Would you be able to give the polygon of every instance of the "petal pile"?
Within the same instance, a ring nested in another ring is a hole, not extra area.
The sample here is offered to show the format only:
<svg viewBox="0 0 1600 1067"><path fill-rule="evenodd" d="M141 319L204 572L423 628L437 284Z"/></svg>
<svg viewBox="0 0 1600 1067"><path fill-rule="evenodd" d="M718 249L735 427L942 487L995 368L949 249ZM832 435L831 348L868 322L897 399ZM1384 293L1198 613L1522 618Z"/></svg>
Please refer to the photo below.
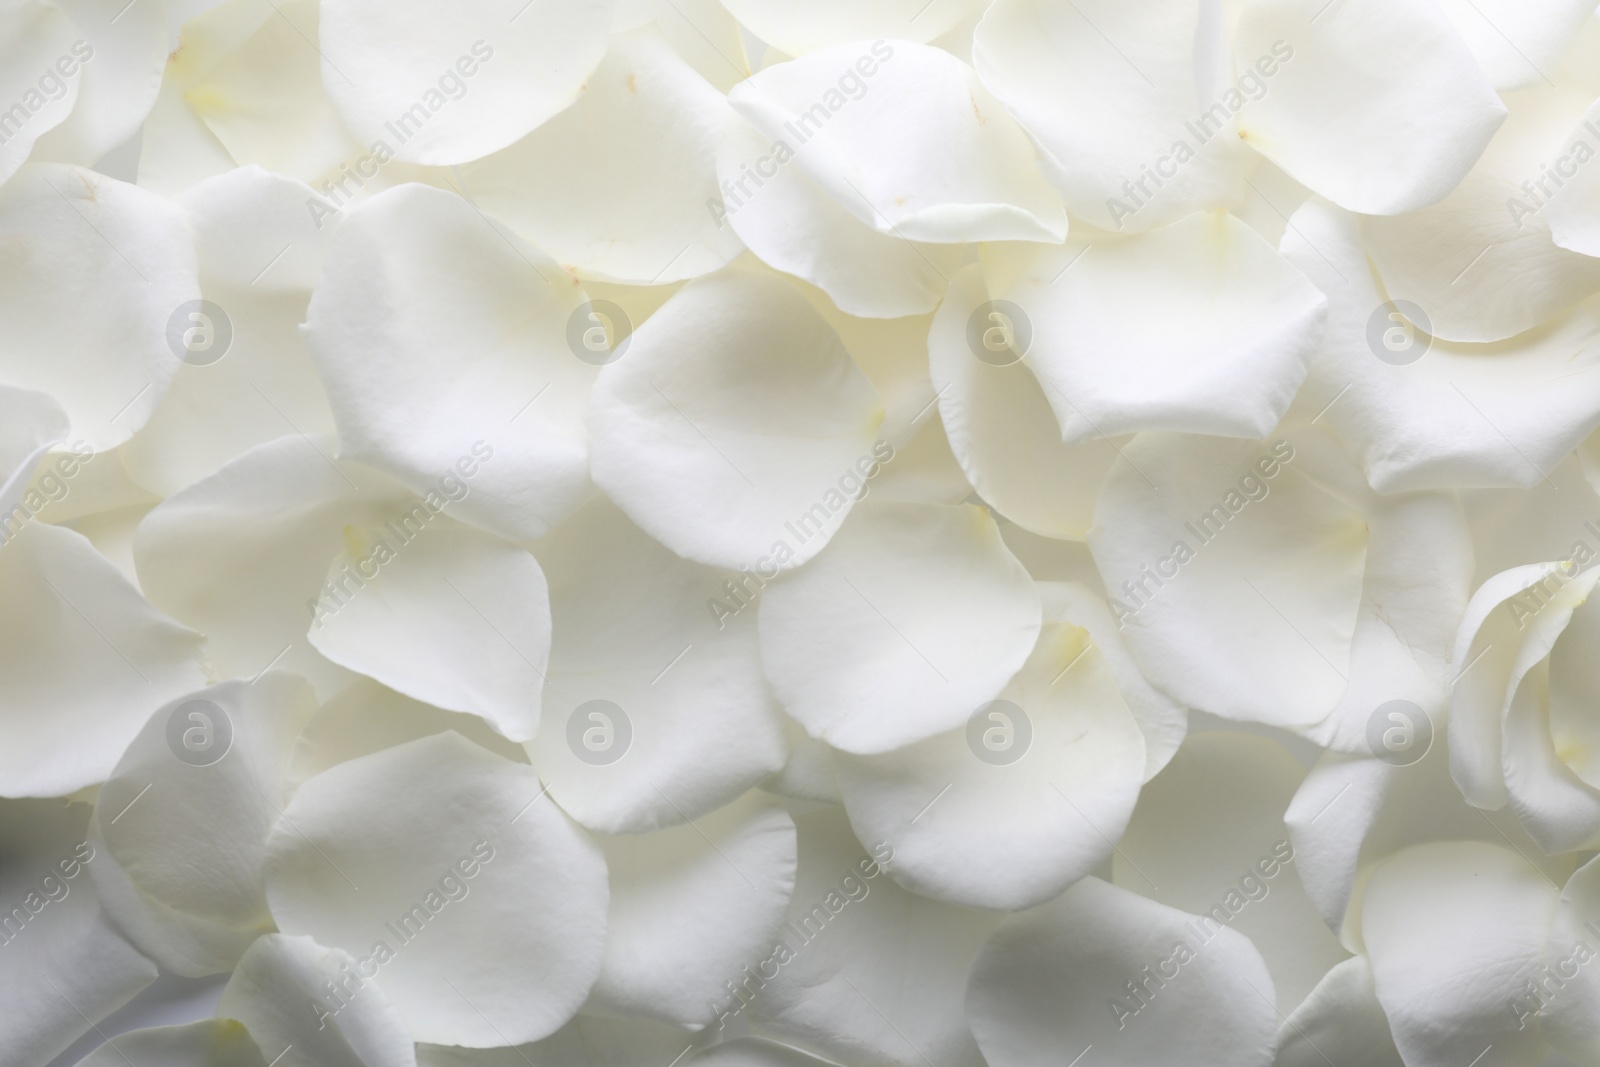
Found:
<svg viewBox="0 0 1600 1067"><path fill-rule="evenodd" d="M1600 10L1585 0L0 0L0 1067L1600 1067L1600 89Z"/></svg>

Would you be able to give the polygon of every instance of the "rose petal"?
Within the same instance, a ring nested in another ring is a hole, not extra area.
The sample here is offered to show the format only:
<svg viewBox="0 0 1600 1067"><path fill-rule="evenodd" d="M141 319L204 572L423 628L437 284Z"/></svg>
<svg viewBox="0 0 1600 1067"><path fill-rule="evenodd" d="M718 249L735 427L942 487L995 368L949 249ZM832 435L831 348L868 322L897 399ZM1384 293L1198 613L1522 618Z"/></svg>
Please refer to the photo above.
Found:
<svg viewBox="0 0 1600 1067"><path fill-rule="evenodd" d="M569 323L578 313L582 295L555 263L507 237L457 195L408 184L382 193L347 211L328 254L324 275L307 311L305 340L327 390L340 433L340 454L386 471L421 494L435 487L443 477L469 479L470 491L457 504L460 517L515 541L540 537L581 503L588 488L582 416L594 370L568 349ZM375 364L389 369L373 376Z"/></svg>
<svg viewBox="0 0 1600 1067"><path fill-rule="evenodd" d="M1283 61L1264 93L1242 109L1239 135L1288 174L1348 210L1377 215L1401 214L1439 201L1463 178L1507 114L1468 48L1442 11L1427 0L1351 0L1328 12L1324 0L1250 0L1239 17L1234 44L1235 57L1278 56Z"/></svg>
<svg viewBox="0 0 1600 1067"><path fill-rule="evenodd" d="M1058 197L1038 170L1028 138L964 63L940 49L911 43L835 46L765 68L730 92L729 101L772 142L785 142L797 165L851 215L880 233L915 241L947 243L988 240L1061 241L1068 225Z"/></svg>
<svg viewBox="0 0 1600 1067"><path fill-rule="evenodd" d="M937 306L945 286L961 262L961 247L909 240L893 234L885 234L862 222L794 162L788 141L770 139L750 123L741 120L733 124L718 154L718 174L726 222L746 246L767 265L798 277L822 289L840 310L863 317L894 318L930 312Z"/></svg>
<svg viewBox="0 0 1600 1067"><path fill-rule="evenodd" d="M1556 245L1545 207L1562 178L1548 169L1549 162L1571 150L1575 128L1592 96L1565 90L1541 88L1516 94L1509 100L1510 115L1475 165L1448 196L1430 206L1399 217L1363 219L1362 229L1368 251L1390 299L1409 301L1423 309L1433 336L1454 341L1493 342L1506 340L1574 310L1574 306L1600 289L1600 261Z"/></svg>
<svg viewBox="0 0 1600 1067"><path fill-rule="evenodd" d="M550 581L553 638L543 702L545 727L527 746L530 758L558 802L582 824L605 833L636 833L676 824L720 808L783 765L786 747L781 716L762 676L751 600L760 586L682 559L647 537L603 497L588 505L536 549Z"/></svg>
<svg viewBox="0 0 1600 1067"><path fill-rule="evenodd" d="M51 63L57 73L77 66L77 94L68 119L39 140L33 159L92 165L136 134L157 98L168 53L167 24L161 4L145 4L136 9L119 9L93 0L59 0L59 6L73 22L73 50L64 54L82 59L85 52L91 57L80 64L59 62L59 55Z"/></svg>
<svg viewBox="0 0 1600 1067"><path fill-rule="evenodd" d="M1089 631L1062 618L1061 597L1056 589L1045 589L1050 609L1030 658L997 698L962 727L878 756L835 755L835 767L846 810L860 839L887 842L894 848L893 878L912 891L954 904L1014 911L1048 901L1107 860L1130 815L1146 769L1143 737Z"/></svg>
<svg viewBox="0 0 1600 1067"><path fill-rule="evenodd" d="M157 978L157 967L132 947L103 912L86 869L104 857L86 839L91 807L62 800L0 800L0 848L7 859L0 871L0 897L7 905L0 947L0 995L7 1006L0 1033L6 1057L15 1063L46 1064Z"/></svg>
<svg viewBox="0 0 1600 1067"><path fill-rule="evenodd" d="M766 578L779 568L799 566L821 549L849 513L862 481L881 458L873 443L883 415L876 392L830 328L787 283L772 275L738 269L684 287L638 330L626 355L599 373L588 421L594 479L632 520L679 555L712 566L753 569Z"/></svg>
<svg viewBox="0 0 1600 1067"><path fill-rule="evenodd" d="M1019 279L996 294L1021 309L1020 321L1007 324L1012 341L1002 346L1025 357L1056 414L1067 444L1152 429L1244 437L1264 437L1285 413L1322 335L1327 302L1313 285L1245 224L1228 214L1192 215L1162 229L1134 237L1097 239L1093 244L1069 244L1041 255ZM1162 314L1148 314L1153 294L1158 294ZM1033 336L1025 351L1018 351L1026 328Z"/></svg>
<svg viewBox="0 0 1600 1067"><path fill-rule="evenodd" d="M549 655L551 628L547 583L529 551L444 517L412 534L409 527L391 523L373 536L347 531L345 548L329 566L326 588L336 588L355 572L367 583L343 604L321 601L307 640L332 662L375 679L400 692L444 709L479 715L510 740L526 741L539 730L540 692Z"/></svg>
<svg viewBox="0 0 1600 1067"><path fill-rule="evenodd" d="M267 837L286 800L285 780L289 754L295 737L315 709L315 697L306 681L274 670L252 683L230 682L189 694L158 709L131 743L99 794L92 831L108 855L93 870L108 911L144 952L170 971L190 978L230 970L255 938L274 929L260 881Z"/></svg>
<svg viewBox="0 0 1600 1067"><path fill-rule="evenodd" d="M588 79L576 103L515 144L462 169L463 183L476 203L562 263L601 278L650 285L696 277L719 269L742 251L742 244L708 205L719 204L715 156L733 116L725 98L673 51L659 31L649 27L619 34L598 69Z"/></svg>
<svg viewBox="0 0 1600 1067"><path fill-rule="evenodd" d="M183 1025L140 1029L115 1036L80 1062L81 1067L268 1067L261 1051L243 1024L231 1019L206 1019Z"/></svg>
<svg viewBox="0 0 1600 1067"><path fill-rule="evenodd" d="M1542 958L1559 897L1558 890L1510 849L1474 842L1435 842L1405 850L1381 864L1373 873L1363 902L1362 931L1374 977L1377 998L1387 1014L1397 1047L1406 1064L1428 1067L1467 1062L1493 1045L1501 1062L1512 1063L1536 1053L1540 1045L1536 1028L1519 1028L1515 1005ZM1473 974L1473 982L1460 981L1462 973Z"/></svg>
<svg viewBox="0 0 1600 1067"><path fill-rule="evenodd" d="M1390 1033L1388 1021L1377 999L1371 969L1365 957L1357 955L1332 966L1306 999L1285 1018L1279 1030L1279 1049L1274 1067L1310 1067L1332 1061L1366 1067L1404 1067Z"/></svg>
<svg viewBox="0 0 1600 1067"><path fill-rule="evenodd" d="M809 565L776 579L763 595L759 624L763 665L780 703L811 735L847 752L885 752L954 728L999 693L1024 662L1039 636L1039 596L1025 570L1000 540L992 518L982 508L870 502L861 503L827 549Z"/></svg>
<svg viewBox="0 0 1600 1067"><path fill-rule="evenodd" d="M1253 157L1237 136L1236 106L1215 105L1230 79L1221 62L1225 47L1219 21L1202 15L1202 5L1191 0L1173 0L1128 4L1107 0L1002 0L989 6L974 35L973 59L980 78L1030 133L1040 150L1042 164L1073 214L1102 229L1138 232L1170 223L1196 210L1220 206L1237 197Z"/></svg>
<svg viewBox="0 0 1600 1067"><path fill-rule="evenodd" d="M1090 524L1094 500L1107 469L1117 458L1118 439L1098 439L1071 446L1061 442L1061 427L1043 386L1026 364L986 360L987 350L973 352L969 323L991 297L981 267L973 265L956 274L929 334L929 358L940 409L951 447L967 477L981 497L1009 519L1040 535L1083 540ZM979 323L987 330L994 319Z"/></svg>
<svg viewBox="0 0 1600 1067"><path fill-rule="evenodd" d="M1310 993L1325 972L1346 955L1303 889L1283 815L1304 776L1304 770L1283 748L1268 739L1236 732L1207 732L1191 736L1163 772L1146 785L1113 857L1114 883L1180 911L1195 914L1208 931L1225 926L1251 939L1269 969L1280 1009L1292 1010Z"/></svg>
<svg viewBox="0 0 1600 1067"><path fill-rule="evenodd" d="M355 958L338 949L322 946L309 937L273 933L257 939L242 958L226 986L217 1007L218 1015L242 1020L262 1052L284 1067L417 1067L413 1049L401 1014L375 983L361 982ZM335 1000L328 987L346 991Z"/></svg>
<svg viewBox="0 0 1600 1067"><path fill-rule="evenodd" d="M211 343L214 347L181 366L149 422L123 452L137 481L164 496L179 492L254 445L289 433L324 434L335 428L331 411L300 333L312 287L320 276L324 246L331 230L319 228L306 209L313 192L304 184L251 165L197 183L180 198L194 229L203 297L220 309L222 321L213 321ZM200 309L215 319L215 309Z"/></svg>
<svg viewBox="0 0 1600 1067"><path fill-rule="evenodd" d="M0 191L0 317L8 326L0 349L0 383L50 394L67 410L75 434L97 452L122 444L149 418L181 362L168 344L169 321L184 303L199 298L193 245L181 211L155 194L77 167L42 163L21 169Z"/></svg>
<svg viewBox="0 0 1600 1067"><path fill-rule="evenodd" d="M1050 903L1008 916L980 952L972 970L966 1001L973 1032L990 1067L1043 1067L1094 1049L1113 1061L1163 1067L1170 1065L1265 1067L1273 1061L1275 1018L1272 979L1251 941L1231 929L1208 931L1193 917L1090 876Z"/></svg>
<svg viewBox="0 0 1600 1067"><path fill-rule="evenodd" d="M685 1026L702 1026L716 1017L709 1007L726 995L723 983L772 949L795 885L795 828L787 812L753 793L693 823L643 834L600 838L610 876L611 892L605 958L587 1008L592 1012L656 1017Z"/></svg>
<svg viewBox="0 0 1600 1067"><path fill-rule="evenodd" d="M267 843L266 888L273 916L286 933L306 933L355 957L363 978L373 979L400 1012L413 1040L485 1047L536 1040L555 1031L575 1013L600 970L608 896L605 863L598 847L545 798L533 769L502 759L452 733L444 733L340 764L301 785Z"/></svg>
<svg viewBox="0 0 1600 1067"><path fill-rule="evenodd" d="M380 0L335 0L322 6L322 81L341 118L361 140L391 139L398 159L437 166L464 163L508 146L572 104L606 52L612 5L604 0L584 0L526 10L524 0L507 0L460 11L419 4L400 12Z"/></svg>
<svg viewBox="0 0 1600 1067"><path fill-rule="evenodd" d="M0 597L9 607L0 626L0 647L4 743L0 745L0 796L60 796L104 780L154 710L169 699L204 685L200 636L155 609L80 533L32 521L0 548Z"/></svg>
<svg viewBox="0 0 1600 1067"><path fill-rule="evenodd" d="M333 441L292 435L258 445L148 512L133 542L140 584L156 605L207 634L209 663L219 677L254 677L273 664L309 679L325 697L353 681L351 673L325 659L306 639L316 615L358 593L360 587L348 579L339 590L325 590L328 564L344 545L344 529L379 531L388 523L417 522L415 508L434 514L399 487L368 468L332 459Z"/></svg>
<svg viewBox="0 0 1600 1067"><path fill-rule="evenodd" d="M288 776L294 786L340 763L451 729L474 743L514 762L528 762L523 746L509 741L474 715L447 711L412 699L363 677L351 684L318 708L295 741L289 764Z"/></svg>
<svg viewBox="0 0 1600 1067"><path fill-rule="evenodd" d="M6 124L7 141L0 147L0 183L7 181L27 160L37 140L68 119L81 90L82 77L60 77L54 63L63 58L65 68L79 73L82 53L72 53L76 27L70 17L54 4L35 0L12 0L0 14L0 40L5 41L0 63L0 99L7 101ZM62 91L52 99L46 95L38 81L53 76Z"/></svg>
<svg viewBox="0 0 1600 1067"><path fill-rule="evenodd" d="M870 852L853 836L841 810L827 809L796 819L799 835L799 865L795 890L778 944L719 1001L718 1030L746 1014L762 1033L842 1063L869 1062L901 1067L932 1062L950 1067L978 1067L982 1062L960 1006L967 973L980 946L1000 919L995 914L934 902L907 892L884 876L883 866L892 862L893 847L875 841Z"/></svg>
<svg viewBox="0 0 1600 1067"><path fill-rule="evenodd" d="M840 42L877 37L899 38L919 42L930 41L959 23L976 6L972 0L887 0L871 5L859 5L846 0L724 0L724 4L756 37L789 55L797 55Z"/></svg>
<svg viewBox="0 0 1600 1067"><path fill-rule="evenodd" d="M1295 213L1283 242L1283 253L1330 296L1327 337L1311 365L1305 392L1319 419L1334 429L1358 454L1374 489L1386 493L1420 489L1535 485L1593 428L1598 414L1583 398L1590 382L1600 376L1600 327L1582 310L1509 340L1490 344L1452 343L1429 337L1383 296L1361 244L1355 217L1315 199Z"/></svg>
<svg viewBox="0 0 1600 1067"><path fill-rule="evenodd" d="M1442 0L1440 6L1466 42L1496 90L1502 92L1532 86L1554 76L1564 52L1586 19L1595 13L1587 0L1560 0L1529 6L1503 0Z"/></svg>

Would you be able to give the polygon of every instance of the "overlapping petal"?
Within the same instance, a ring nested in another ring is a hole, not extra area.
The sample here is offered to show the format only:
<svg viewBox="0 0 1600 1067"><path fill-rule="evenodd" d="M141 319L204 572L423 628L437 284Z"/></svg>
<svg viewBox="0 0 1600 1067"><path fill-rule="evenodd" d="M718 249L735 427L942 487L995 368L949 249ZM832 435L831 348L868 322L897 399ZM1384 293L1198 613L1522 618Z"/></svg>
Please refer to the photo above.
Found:
<svg viewBox="0 0 1600 1067"><path fill-rule="evenodd" d="M988 351L981 344L975 353L970 342L969 324L976 315L984 332L998 324L981 313L992 298L981 267L972 264L955 276L929 332L929 363L943 421L951 448L967 477L983 500L1009 519L1040 535L1080 540L1087 534L1099 485L1125 439L1097 439L1071 445L1063 443L1060 424L1045 387L1026 363L984 358Z"/></svg>
<svg viewBox="0 0 1600 1067"><path fill-rule="evenodd" d="M971 0L888 0L871 6L855 4L847 0L723 0L724 6L759 38L789 55L798 55L845 41L878 36L928 42L949 30L970 14L976 4Z"/></svg>
<svg viewBox="0 0 1600 1067"><path fill-rule="evenodd" d="M41 164L26 166L0 189L0 313L7 328L0 346L0 384L44 392L57 400L71 417L73 434L98 452L125 442L150 416L181 363L167 341L173 317L186 302L199 299L195 251L181 210L150 192L74 166Z"/></svg>
<svg viewBox="0 0 1600 1067"><path fill-rule="evenodd" d="M1238 198L1253 157L1238 137L1238 107L1222 100L1225 86L1242 103L1243 97L1230 86L1223 27L1194 0L1118 3L1113 0L1000 0L988 7L974 34L973 62L981 79L1028 131L1039 148L1043 164L1073 214L1102 229L1138 232L1170 223L1197 210L1222 206Z"/></svg>
<svg viewBox="0 0 1600 1067"><path fill-rule="evenodd" d="M1283 241L1282 252L1326 292L1330 302L1327 333L1308 375L1306 394L1319 419L1335 429L1359 457L1373 487L1382 492L1455 487L1530 486L1538 483L1594 427L1598 414L1583 399L1588 382L1600 375L1600 331L1592 314L1580 309L1502 342L1478 344L1449 342L1431 337L1386 296L1363 251L1355 217L1315 199L1296 212Z"/></svg>
<svg viewBox="0 0 1600 1067"><path fill-rule="evenodd" d="M835 754L835 769L846 810L859 839L888 842L896 852L891 876L912 891L953 903L1011 911L1045 902L1106 861L1133 811L1146 766L1143 735L1118 690L1117 680L1088 630L1075 621L1063 589L1045 587L1046 620L1031 656L994 702L978 708L964 726L883 755Z"/></svg>
<svg viewBox="0 0 1600 1067"><path fill-rule="evenodd" d="M1192 736L1164 771L1146 786L1113 858L1115 884L1197 917L1207 931L1225 926L1251 939L1272 975L1279 1010L1291 1011L1302 1002L1328 970L1347 955L1303 890L1294 847L1282 818L1305 772L1281 746L1266 738L1235 732L1206 732Z"/></svg>
<svg viewBox="0 0 1600 1067"><path fill-rule="evenodd" d="M81 64L85 51L92 55L92 47L73 52L76 28L71 18L57 5L39 0L9 0L0 11L4 39L0 99L5 101L4 142L0 142L0 184L10 178L27 159L36 141L69 118L82 87Z"/></svg>
<svg viewBox="0 0 1600 1067"><path fill-rule="evenodd" d="M70 117L39 140L33 159L92 165L136 135L157 98L168 53L166 5L162 3L143 4L138 10L121 8L103 0L57 0L58 6L70 17L74 30L72 47L51 62L56 73L77 80L77 90Z"/></svg>
<svg viewBox="0 0 1600 1067"><path fill-rule="evenodd" d="M79 533L33 520L0 546L0 596L9 607L0 621L0 677L4 677L0 745L0 796L62 796L104 780L154 710L172 698L204 685L200 636L153 607L128 580Z"/></svg>
<svg viewBox="0 0 1600 1067"><path fill-rule="evenodd" d="M1517 1010L1526 983L1537 979L1559 899L1559 889L1507 848L1474 842L1438 842L1406 849L1378 867L1367 888L1362 913L1362 932L1378 998L1388 1018L1397 1048L1407 1064L1431 1067L1481 1055L1491 1046L1504 1064L1538 1060L1543 1050L1538 1027L1523 1026ZM1460 981L1463 966L1469 967L1474 980Z"/></svg>
<svg viewBox="0 0 1600 1067"><path fill-rule="evenodd" d="M381 194L348 211L329 250L324 275L307 311L305 340L328 393L340 435L340 454L386 471L420 494L445 484L445 491L460 495L458 515L499 535L518 540L542 536L580 504L588 490L583 413L595 371L569 339L589 324L580 318L583 295L549 258L507 236L458 196L411 184Z"/></svg>
<svg viewBox="0 0 1600 1067"><path fill-rule="evenodd" d="M261 882L267 837L287 798L286 775L293 740L315 709L314 695L305 680L271 671L253 682L230 682L181 697L157 710L128 748L98 795L91 839L107 853L93 869L95 883L109 913L145 953L176 974L194 976L229 971L255 938L274 929Z"/></svg>
<svg viewBox="0 0 1600 1067"><path fill-rule="evenodd" d="M1600 260L1560 246L1553 240L1548 208L1584 152L1592 154L1600 139L1578 125L1593 97L1569 90L1542 87L1517 93L1508 98L1509 116L1474 166L1448 196L1431 205L1398 217L1363 219L1362 229L1367 249L1390 299L1410 301L1426 314L1432 335L1455 342L1497 342L1516 337L1574 309L1575 305L1600 290Z"/></svg>
<svg viewBox="0 0 1600 1067"><path fill-rule="evenodd" d="M1301 183L1342 207L1374 216L1416 211L1445 197L1471 168L1507 114L1465 42L1440 7L1429 0L1350 0L1331 9L1321 0L1250 0L1239 14L1233 50L1242 86L1246 69L1263 56L1278 59L1276 73L1242 109L1238 133L1250 145Z"/></svg>
<svg viewBox="0 0 1600 1067"><path fill-rule="evenodd" d="M839 809L826 809L798 818L799 862L795 889L778 943L748 971L734 977L734 988L721 999L717 1027L732 1026L744 1015L764 1033L835 1062L872 1062L904 1067L930 1060L953 1067L976 1067L983 1062L961 1007L967 974L981 945L1000 920L996 914L940 903L905 891L885 876L884 866L893 866L892 847L884 842L859 843Z"/></svg>
<svg viewBox="0 0 1600 1067"><path fill-rule="evenodd" d="M350 1003L360 1002L364 985L382 988L415 1040L483 1048L535 1040L553 1033L576 1012L600 972L606 927L606 864L599 847L545 797L536 773L448 732L339 764L301 785L267 842L266 889L274 920L285 933L305 934L354 958L360 977Z"/></svg>
<svg viewBox="0 0 1600 1067"><path fill-rule="evenodd" d="M962 260L962 247L908 239L865 226L792 159L794 148L782 139L772 140L750 123L734 123L717 157L723 221L765 264L800 278L822 289L841 311L862 317L893 318L928 313L938 305L944 288Z"/></svg>
<svg viewBox="0 0 1600 1067"><path fill-rule="evenodd" d="M640 531L613 505L602 499L592 502L536 549L550 584L553 637L543 703L544 728L527 746L530 758L557 801L583 825L604 833L636 833L677 824L724 806L784 764L787 749L781 714L762 675L753 602L762 592L758 580L685 561Z"/></svg>
<svg viewBox="0 0 1600 1067"><path fill-rule="evenodd" d="M634 522L680 555L711 566L756 571L763 579L807 561L824 547L846 517L884 454L874 442L883 414L876 392L829 325L780 277L737 269L683 288L639 329L625 355L599 372L588 421L594 479Z"/></svg>
<svg viewBox="0 0 1600 1067"><path fill-rule="evenodd" d="M794 822L782 808L752 792L729 806L687 824L643 834L600 838L611 881L605 957L587 1008L590 1012L658 1018L691 1028L715 1021L714 1005L726 995L725 982L742 980L745 968L771 952L795 887L796 844Z"/></svg>
<svg viewBox="0 0 1600 1067"><path fill-rule="evenodd" d="M537 247L586 275L649 286L695 277L719 269L742 251L742 243L723 223L715 158L734 116L724 97L671 48L660 32L647 27L619 34L572 106L508 148L462 168L464 188L476 203Z"/></svg>
<svg viewBox="0 0 1600 1067"><path fill-rule="evenodd" d="M1440 712L1445 701L1451 626L1465 600L1471 553L1458 503L1439 493L1385 498L1371 492L1337 442L1314 427L1285 426L1278 440L1258 444L1151 434L1139 436L1126 450L1130 465L1114 468L1102 493L1089 543L1113 599L1112 609L1141 667L1155 684L1186 705L1229 718L1265 722L1305 731L1319 742L1347 751L1370 752L1364 732L1370 714L1386 700L1405 699ZM1429 539L1427 554L1416 553L1419 536Z"/></svg>
<svg viewBox="0 0 1600 1067"><path fill-rule="evenodd" d="M156 966L133 948L103 912L88 871L103 855L86 839L91 807L62 800L0 800L0 845L6 860L0 868L0 897L7 909L0 921L0 993L7 1007L0 1034L7 1059L19 1063L47 1063L157 978Z"/></svg>
<svg viewBox="0 0 1600 1067"><path fill-rule="evenodd" d="M1264 437L1285 413L1323 333L1326 298L1257 234L1231 214L1195 214L1162 229L1135 237L1105 237L1046 251L1009 285L991 287L993 304L979 308L962 322L968 347L977 358L1001 364L1021 357L1034 372L1069 445L1149 429L1243 437ZM1148 313L1154 299L1162 303L1160 315Z"/></svg>
<svg viewBox="0 0 1600 1067"><path fill-rule="evenodd" d="M324 588L329 564L345 546L345 528L387 533L389 523L423 528L439 513L371 469L332 459L332 440L293 435L256 446L150 511L140 524L133 546L140 585L155 605L206 634L208 660L217 678L252 677L274 665L308 678L327 697L354 678L316 651L306 635L320 613L339 609L361 590L361 577L342 577L338 588Z"/></svg>
<svg viewBox="0 0 1600 1067"><path fill-rule="evenodd" d="M763 70L729 93L732 104L773 143L783 142L798 165L852 216L878 232L916 241L951 243L984 240L1060 241L1068 226L1058 198L1035 167L1027 138L960 60L934 47L878 41L827 48Z"/></svg>
<svg viewBox="0 0 1600 1067"><path fill-rule="evenodd" d="M118 1067L125 1064L134 1067L268 1067L259 1047L242 1024L232 1019L209 1019L183 1025L136 1030L113 1038L80 1062L86 1067Z"/></svg>
<svg viewBox="0 0 1600 1067"><path fill-rule="evenodd" d="M255 445L290 433L321 434L333 431L333 418L300 332L311 290L320 276L324 249L332 228L307 208L315 195L307 185L251 165L199 182L180 197L194 232L202 297L212 305L186 310L183 327L202 326L210 332L196 335L164 398L124 453L138 481L164 496L179 491Z"/></svg>
<svg viewBox="0 0 1600 1067"><path fill-rule="evenodd" d="M1229 928L1206 928L1202 920L1091 877L1082 880L1053 902L1008 916L984 946L973 966L966 1002L973 1031L989 1067L1040 1067L1093 1049L1117 1059L1160 1067L1170 1064L1265 1067L1272 1062L1276 1022L1272 978L1248 938Z"/></svg>
<svg viewBox="0 0 1600 1067"><path fill-rule="evenodd" d="M355 957L336 948L322 946L310 937L272 933L257 939L239 962L219 1000L218 1016L242 1021L259 1048L287 1067L416 1067L417 1060L401 1014L375 983L362 980Z"/></svg>
<svg viewBox="0 0 1600 1067"><path fill-rule="evenodd" d="M399 10L377 0L336 0L322 5L320 34L322 83L346 125L362 140L392 137L397 159L432 165L462 164L510 145L573 103L606 51L613 4L610 0L580 0L528 9L522 0L486 3L464 11L421 2Z"/></svg>
<svg viewBox="0 0 1600 1067"><path fill-rule="evenodd" d="M537 561L527 550L442 516L414 535L393 524L370 537L347 529L345 547L329 564L325 588L336 588L354 572L364 584L344 604L322 604L307 635L311 646L334 663L377 680L402 693L444 709L480 715L510 740L527 741L539 730L540 693L545 677L551 638L548 586Z"/></svg>
<svg viewBox="0 0 1600 1067"><path fill-rule="evenodd" d="M814 736L845 752L882 753L954 728L996 696L1029 656L1039 635L1040 597L1025 570L1003 544L988 511L975 507L868 502L859 505L825 552L808 565L774 581L764 593L760 609L761 656L767 676L783 708Z"/></svg>

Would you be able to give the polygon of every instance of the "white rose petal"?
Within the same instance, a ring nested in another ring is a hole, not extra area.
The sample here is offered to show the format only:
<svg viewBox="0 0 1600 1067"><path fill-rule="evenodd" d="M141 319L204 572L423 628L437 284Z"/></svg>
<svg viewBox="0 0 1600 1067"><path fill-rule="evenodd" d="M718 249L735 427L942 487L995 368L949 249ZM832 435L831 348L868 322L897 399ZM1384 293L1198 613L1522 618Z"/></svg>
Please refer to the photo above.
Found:
<svg viewBox="0 0 1600 1067"><path fill-rule="evenodd" d="M575 104L514 145L463 168L464 189L484 209L566 265L598 278L649 285L695 277L719 269L744 247L713 208L719 203L715 157L734 116L724 97L671 49L658 31L641 29L618 35Z"/></svg>
<svg viewBox="0 0 1600 1067"><path fill-rule="evenodd" d="M977 956L967 994L967 1009L979 1045L990 1067L1041 1067L1095 1049L1103 1056L1160 1067L1170 1064L1265 1067L1272 1062L1276 1021L1272 980L1253 944L1237 931L1204 927L1198 919L1090 876L1050 903L1007 917Z"/></svg>
<svg viewBox="0 0 1600 1067"><path fill-rule="evenodd" d="M771 583L760 605L761 654L766 673L782 706L814 736L850 753L884 752L952 729L997 695L1030 654L1040 631L1039 596L1025 570L1004 546L987 511L973 507L868 502L857 506L852 518L814 562Z"/></svg>
<svg viewBox="0 0 1600 1067"><path fill-rule="evenodd" d="M684 287L641 327L624 356L599 372L589 417L594 480L645 530L684 557L727 569L749 568L768 578L779 568L799 566L820 550L847 515L862 482L878 460L873 441L883 415L876 392L827 323L780 277L739 269ZM848 498L839 486L857 487Z"/></svg>
<svg viewBox="0 0 1600 1067"><path fill-rule="evenodd" d="M539 5L529 11L523 0L478 4L465 12L421 2L399 10L374 0L337 0L322 7L322 83L345 123L362 139L388 140L399 159L434 165L461 164L506 147L572 104L605 51L611 18L611 0L575 0L559 5Z"/></svg>
<svg viewBox="0 0 1600 1067"><path fill-rule="evenodd" d="M0 598L9 606L0 625L0 677L4 677L0 796L60 796L104 780L154 710L170 699L204 685L200 636L159 611L80 534L34 520L0 546Z"/></svg>
<svg viewBox="0 0 1600 1067"><path fill-rule="evenodd" d="M535 1040L554 1032L575 1013L600 971L608 898L605 861L598 847L550 802L531 767L511 763L449 731L340 764L302 784L267 841L266 894L279 929L308 935L355 958L360 977L392 1000L414 1040L485 1047Z"/></svg>

